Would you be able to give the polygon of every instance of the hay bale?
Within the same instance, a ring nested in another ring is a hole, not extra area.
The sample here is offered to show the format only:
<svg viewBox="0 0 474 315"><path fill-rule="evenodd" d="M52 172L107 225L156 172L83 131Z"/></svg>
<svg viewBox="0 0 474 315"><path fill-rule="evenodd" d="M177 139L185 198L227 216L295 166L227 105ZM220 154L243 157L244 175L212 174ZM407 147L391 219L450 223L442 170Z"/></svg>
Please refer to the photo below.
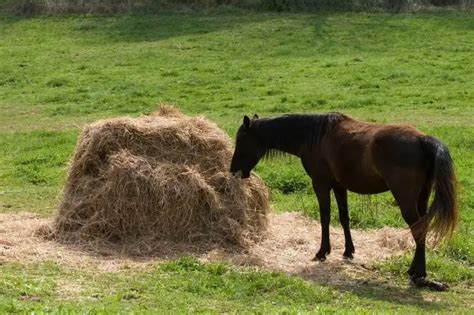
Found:
<svg viewBox="0 0 474 315"><path fill-rule="evenodd" d="M163 106L157 114L135 118L121 118L99 121L86 127L78 141L54 227L57 239L70 242L95 241L106 241L124 244L145 244L146 248L153 249L153 243L162 240L221 243L245 246L251 241L261 238L267 226L268 192L261 179L254 175L247 182L233 177L228 172L232 152L232 146L229 137L213 123L202 117L187 117L173 107Z"/></svg>

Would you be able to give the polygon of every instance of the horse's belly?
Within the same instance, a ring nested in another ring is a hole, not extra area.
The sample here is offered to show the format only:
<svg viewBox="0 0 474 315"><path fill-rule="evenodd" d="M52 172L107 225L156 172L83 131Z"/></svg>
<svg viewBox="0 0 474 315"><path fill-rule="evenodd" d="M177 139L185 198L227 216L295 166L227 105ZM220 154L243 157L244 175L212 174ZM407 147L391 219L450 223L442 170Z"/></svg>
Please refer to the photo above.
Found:
<svg viewBox="0 0 474 315"><path fill-rule="evenodd" d="M379 176L375 174L371 174L370 172L358 172L354 169L352 172L344 174L337 176L337 180L340 185L352 192L363 194L374 194L384 192L389 190L384 180Z"/></svg>
<svg viewBox="0 0 474 315"><path fill-rule="evenodd" d="M376 185L369 187L370 186L360 187L362 186L357 186L347 187L348 190L359 194L376 194L388 191L389 190L387 186L385 185L375 186Z"/></svg>
<svg viewBox="0 0 474 315"><path fill-rule="evenodd" d="M332 158L327 159L329 166L330 164L331 171L337 182L350 191L362 194L374 194L383 192L388 190L385 180L382 177L378 172L373 162L370 150L365 143L359 142L353 142L345 146L339 146L337 151L332 152Z"/></svg>

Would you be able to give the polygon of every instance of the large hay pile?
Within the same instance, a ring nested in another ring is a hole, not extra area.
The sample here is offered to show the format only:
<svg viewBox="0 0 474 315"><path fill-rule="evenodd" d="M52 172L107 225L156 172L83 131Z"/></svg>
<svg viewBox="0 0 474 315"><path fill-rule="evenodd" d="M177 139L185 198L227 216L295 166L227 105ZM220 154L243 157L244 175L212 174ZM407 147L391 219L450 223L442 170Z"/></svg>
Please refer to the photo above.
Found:
<svg viewBox="0 0 474 315"><path fill-rule="evenodd" d="M228 136L213 123L201 117L188 117L171 107L162 107L159 113L137 118L122 118L100 121L87 126L80 137L71 165L62 200L54 226L55 238L64 241L108 241L125 244L140 244L147 248L153 248L153 242L163 240L233 244L244 246L251 240L259 239L267 226L268 196L267 189L259 177L253 176L245 181L232 177L228 171L233 148Z"/></svg>

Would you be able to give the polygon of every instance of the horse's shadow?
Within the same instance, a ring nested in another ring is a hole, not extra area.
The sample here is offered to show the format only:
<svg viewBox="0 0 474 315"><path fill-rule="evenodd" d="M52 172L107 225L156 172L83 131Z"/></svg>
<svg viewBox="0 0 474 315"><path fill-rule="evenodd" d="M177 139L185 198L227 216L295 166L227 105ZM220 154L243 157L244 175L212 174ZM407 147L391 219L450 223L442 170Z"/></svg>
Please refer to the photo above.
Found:
<svg viewBox="0 0 474 315"><path fill-rule="evenodd" d="M335 266L329 266L325 262L317 263L310 267L306 267L302 270L290 273L291 275L302 278L308 281L329 287L343 293L347 293L362 298L377 301L383 301L395 304L416 306L426 311L441 311L446 309L446 305L437 301L426 300L423 294L423 289L416 288L409 283L407 275L406 285L394 278L388 275L382 275L371 268L368 268L363 265L357 264L348 261Z"/></svg>

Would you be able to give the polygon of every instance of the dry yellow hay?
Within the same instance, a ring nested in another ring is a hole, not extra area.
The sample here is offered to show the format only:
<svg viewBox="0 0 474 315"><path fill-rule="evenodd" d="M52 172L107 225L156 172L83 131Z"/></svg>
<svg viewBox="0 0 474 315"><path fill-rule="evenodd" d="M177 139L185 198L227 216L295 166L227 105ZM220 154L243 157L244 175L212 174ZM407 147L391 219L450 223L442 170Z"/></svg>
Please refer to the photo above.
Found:
<svg viewBox="0 0 474 315"><path fill-rule="evenodd" d="M376 230L364 231L353 229L352 234L356 250L354 260L343 259L344 245L344 234L341 227L331 228L331 238L332 252L324 263L310 261L320 244L321 227L319 223L298 213L291 213L272 213L268 214L269 224L265 239L260 242L252 243L244 250L231 251L227 248L221 248L207 244L195 244L167 241L158 241L153 244L153 251L144 256L130 255L131 249L124 251L124 244L113 244L109 242L101 242L93 245L80 243L76 244L65 244L33 235L48 230L52 223L52 219L28 213L12 214L0 214L0 261L28 263L51 262L74 269L87 267L88 270L104 272L115 272L125 269L146 267L186 255L193 255L203 261L226 262L241 266L254 266L262 270L279 271L324 283L348 283L360 278L368 279L380 276L367 269L374 261L379 261L402 254L415 247L409 229L385 228Z"/></svg>
<svg viewBox="0 0 474 315"><path fill-rule="evenodd" d="M56 239L69 242L87 242L106 241L127 245L140 244L139 248L132 246L134 253L144 253L153 249L153 242L164 240L194 242L199 241L246 246L249 241L259 239L267 227L268 191L261 179L254 175L245 181L232 177L228 172L232 151L230 138L213 123L202 117L187 117L171 106L162 106L159 113L137 118L121 118L99 121L86 127L78 142L53 228Z"/></svg>

